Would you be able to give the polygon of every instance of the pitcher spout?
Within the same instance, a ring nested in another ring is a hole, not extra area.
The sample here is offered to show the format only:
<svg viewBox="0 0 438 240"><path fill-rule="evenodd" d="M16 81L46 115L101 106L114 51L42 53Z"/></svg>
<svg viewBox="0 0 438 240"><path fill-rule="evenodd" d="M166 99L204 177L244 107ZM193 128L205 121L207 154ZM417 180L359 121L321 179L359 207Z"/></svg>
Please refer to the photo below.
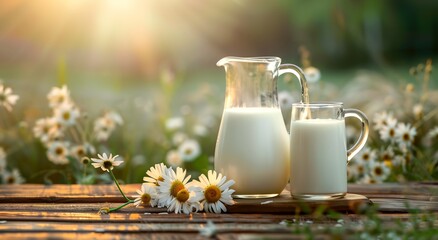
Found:
<svg viewBox="0 0 438 240"><path fill-rule="evenodd" d="M219 60L216 64L218 67L223 66L232 62L249 63L273 63L273 62L279 65L281 61L282 60L278 57L273 56L253 57L242 57L228 56Z"/></svg>

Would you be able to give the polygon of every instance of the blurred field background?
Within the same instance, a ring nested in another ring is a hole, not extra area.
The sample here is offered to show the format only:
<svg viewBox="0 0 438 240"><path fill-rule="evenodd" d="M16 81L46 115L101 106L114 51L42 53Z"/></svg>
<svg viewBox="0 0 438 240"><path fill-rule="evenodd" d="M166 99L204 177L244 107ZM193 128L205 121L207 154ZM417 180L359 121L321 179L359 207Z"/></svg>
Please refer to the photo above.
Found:
<svg viewBox="0 0 438 240"><path fill-rule="evenodd" d="M308 49L310 63L322 72L319 81L310 85L310 100L343 100L346 106L362 109L370 118L378 111L392 111L401 120L414 122L415 118L401 111L413 108L404 101L408 97L423 104L423 116L427 116L428 111L434 113L427 119L427 129L418 130L417 143L422 143L421 137L436 126L437 81L434 72L429 73L427 100L421 102L424 84L423 77L409 72L413 66L421 72L429 58L432 64L437 63L438 45L438 2L430 0L370 1L335 0L331 1L270 1L252 0L216 1L185 1L167 0L163 1L75 0L56 1L52 0L30 1L12 0L0 2L0 82L10 88L20 97L10 113L1 108L0 145L6 152L7 172L17 168L26 182L65 183L79 182L92 183L108 180L97 176L88 168L54 164L47 159L45 146L31 133L36 121L52 114L46 98L52 87L67 86L76 104L86 116L89 125L106 111L115 110L123 119L123 125L119 126L107 141L92 142L98 152L109 152L121 155L126 163L115 172L123 182L141 182L146 170L155 163L165 162L168 152L179 147L175 139L175 133L183 133L185 138L197 140L201 148L199 155L188 161L175 161L175 165L184 166L195 175L212 168L212 158L225 95L225 77L223 69L216 67L216 62L224 56L278 56L285 62L303 66L302 48ZM414 176L404 176L405 168L386 181L429 180L437 177L437 154L433 144L417 148L430 150L421 158L427 161L427 169L422 169ZM172 118L184 119L184 126L179 129L171 129L165 124ZM290 91L293 96L299 87L288 84L281 80L278 91ZM79 177L78 172L94 176L85 180ZM405 95L407 85L413 86L412 95ZM422 157L414 149L410 157ZM193 131L194 126L202 126L202 132Z"/></svg>

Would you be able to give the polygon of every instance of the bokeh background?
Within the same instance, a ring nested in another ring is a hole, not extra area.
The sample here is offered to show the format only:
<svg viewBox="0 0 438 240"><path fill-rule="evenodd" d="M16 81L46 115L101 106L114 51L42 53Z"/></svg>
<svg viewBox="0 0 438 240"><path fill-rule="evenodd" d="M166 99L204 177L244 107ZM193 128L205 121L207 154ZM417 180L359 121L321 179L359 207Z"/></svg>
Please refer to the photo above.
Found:
<svg viewBox="0 0 438 240"><path fill-rule="evenodd" d="M216 67L216 62L224 56L277 56L288 62L303 66L302 49L306 49L312 65L320 70L321 77L317 85L310 86L311 99L345 101L347 106L359 107L370 115L385 108L378 99L386 99L389 105L401 99L406 83L421 88L423 83L409 72L410 68L425 63L428 58L437 63L438 45L438 2L431 0L405 0L393 1L363 0L359 1L343 0L324 1L282 0L267 1L255 0L211 1L189 0L185 1L85 0L42 0L38 1L10 0L0 2L0 77L4 85L11 87L20 98L15 106L11 116L5 111L0 112L12 125L1 127L1 141L8 154L8 166L19 168L29 183L45 181L40 173L47 169L68 169L51 163L45 158L43 146L30 136L36 120L51 114L46 96L52 87L67 85L75 102L92 119L109 110L117 111L125 122L100 149L122 155L127 163L118 175L127 182L140 182L145 170L155 163L164 161L166 154L172 147L172 131L165 127L169 118L179 117L203 126L207 132L195 138L202 146L202 157L186 164L187 168L202 172L211 167L211 161L225 94L225 78L223 69ZM294 91L298 88L280 81L280 91ZM429 89L435 89L438 84L432 76L428 82ZM29 137L20 136L23 127L28 129ZM55 181L65 182L63 178L54 176Z"/></svg>

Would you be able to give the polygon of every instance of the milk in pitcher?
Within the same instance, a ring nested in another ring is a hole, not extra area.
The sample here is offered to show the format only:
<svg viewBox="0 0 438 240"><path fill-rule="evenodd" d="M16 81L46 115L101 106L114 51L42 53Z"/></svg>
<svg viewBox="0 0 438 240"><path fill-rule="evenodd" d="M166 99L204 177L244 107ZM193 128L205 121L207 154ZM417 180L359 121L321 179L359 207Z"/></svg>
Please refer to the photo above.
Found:
<svg viewBox="0 0 438 240"><path fill-rule="evenodd" d="M229 108L224 110L220 128L215 157L215 170L225 175L229 179L233 179L236 183L232 186L235 191L235 196L244 198L247 195L253 195L247 197L254 197L255 194L260 197L271 197L279 194L287 184L289 176L289 137L279 108L271 108L255 107L253 108Z"/></svg>

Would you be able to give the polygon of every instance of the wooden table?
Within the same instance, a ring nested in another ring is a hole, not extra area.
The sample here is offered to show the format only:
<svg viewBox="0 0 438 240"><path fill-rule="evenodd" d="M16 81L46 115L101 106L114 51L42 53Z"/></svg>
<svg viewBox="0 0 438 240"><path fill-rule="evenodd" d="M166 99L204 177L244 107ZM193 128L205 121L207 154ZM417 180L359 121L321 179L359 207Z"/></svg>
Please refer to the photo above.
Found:
<svg viewBox="0 0 438 240"><path fill-rule="evenodd" d="M268 200L237 200L236 205L228 207L228 212L223 214L195 213L190 215L166 213L164 208L136 208L131 205L111 214L98 215L99 208L109 206L114 207L124 202L115 185L53 185L49 186L39 185L0 185L0 236L4 239L30 238L45 239L73 238L84 239L136 239L147 238L170 239L198 239L207 238L199 233L213 228L216 230L209 236L218 239L250 239L262 237L270 239L301 239L311 232L317 236L328 237L334 232L327 232L327 229L335 229L349 223L357 227L346 228L341 234L353 236L365 228L359 225L367 223L369 216L360 213L368 203L376 207L382 226L392 227L397 222L410 222L413 216L419 218L424 211L436 219L431 222L433 231L438 230L438 182L425 183L358 185L349 185L348 190L354 198L347 204L338 201L313 203L309 204L293 201L285 190L281 197ZM128 197L134 195L141 184L121 185ZM365 195L368 199L359 198L355 200L354 196ZM415 208L418 213L413 214L411 208Z"/></svg>

